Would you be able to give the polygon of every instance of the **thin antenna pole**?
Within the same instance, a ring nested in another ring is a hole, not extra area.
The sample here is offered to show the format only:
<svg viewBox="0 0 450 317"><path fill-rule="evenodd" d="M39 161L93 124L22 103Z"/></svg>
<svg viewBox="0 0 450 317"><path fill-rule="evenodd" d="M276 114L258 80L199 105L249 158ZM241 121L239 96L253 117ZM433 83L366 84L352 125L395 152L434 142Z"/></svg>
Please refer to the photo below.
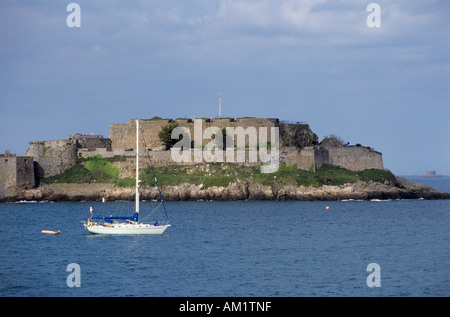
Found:
<svg viewBox="0 0 450 317"><path fill-rule="evenodd" d="M221 118L221 93L219 93L219 118Z"/></svg>

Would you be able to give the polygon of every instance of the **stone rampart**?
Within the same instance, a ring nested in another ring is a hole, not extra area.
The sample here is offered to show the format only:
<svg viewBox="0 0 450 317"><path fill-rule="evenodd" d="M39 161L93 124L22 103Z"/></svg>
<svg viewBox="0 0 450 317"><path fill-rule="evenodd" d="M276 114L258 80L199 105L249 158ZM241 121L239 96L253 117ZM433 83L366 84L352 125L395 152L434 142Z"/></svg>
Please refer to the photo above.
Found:
<svg viewBox="0 0 450 317"><path fill-rule="evenodd" d="M382 154L369 148L352 146L348 147L330 147L324 148L315 146L313 147L306 147L300 150L293 148L284 148L280 154L280 160L288 166L296 164L299 169L312 171L316 171L324 164L328 164L338 166L353 171L361 171L367 169L383 169Z"/></svg>
<svg viewBox="0 0 450 317"><path fill-rule="evenodd" d="M164 150L158 135L162 127L172 122L177 122L179 126L188 128L191 136L191 149L199 150L199 145L194 145L194 140L199 136L198 129L200 124L202 146L212 142L205 130L212 127L222 130L226 128L242 128L241 132L247 134L244 138L245 150L239 143L235 132L234 149L224 149L222 161L248 165L261 165L259 152L253 156L250 163L249 154L250 139L248 135L250 131L260 132L259 128L267 128L267 142L274 146L271 134L271 128L279 128L280 152L280 162L284 162L288 166L296 165L300 169L310 171L316 170L326 163L339 166L354 171L372 168L383 169L382 154L369 148L357 146L342 146L318 144L318 139L306 123L281 122L275 118L213 118L211 119L160 119L140 120L140 127L143 132L146 144L140 139L141 155L145 155L145 147L149 149L152 160L155 166L181 165L208 163L205 159L201 162L196 162L193 150L190 161L174 162L171 151ZM59 140L31 142L25 155L34 158L34 172L37 178L44 178L56 175L75 165L78 158L87 158L97 154L107 158L119 157L113 162L122 170L134 166L136 135L136 122L132 118L128 123L110 124L110 139L95 135L86 135L78 134L70 135L68 140ZM237 152L244 149L246 159L242 162L237 159ZM234 152L234 161L229 159L226 154L226 150ZM258 134L258 143L262 140Z"/></svg>
<svg viewBox="0 0 450 317"><path fill-rule="evenodd" d="M296 168L309 171L312 169L314 170L314 159L315 161L314 152L314 147L306 147L300 150L294 147L290 147L288 148L284 148L280 153L280 161L283 162L288 166L298 165Z"/></svg>
<svg viewBox="0 0 450 317"><path fill-rule="evenodd" d="M129 122L121 124L110 124L110 137L112 145L112 150L128 150L135 149L136 145L136 125L135 120L131 119ZM158 134L163 126L166 125L174 121L170 119L166 120L162 119L160 120L140 120L140 127L143 131L147 146L150 149L162 149L163 147L159 138ZM139 145L144 148L143 142Z"/></svg>
<svg viewBox="0 0 450 317"><path fill-rule="evenodd" d="M34 187L35 183L34 167L33 162L33 158L25 156L0 156L0 185L3 189L20 187L18 188L29 188Z"/></svg>
<svg viewBox="0 0 450 317"><path fill-rule="evenodd" d="M122 150L106 151L106 149L96 149L96 151L78 151L80 157L87 158L96 155L101 155L105 158L116 158L111 162L121 171L121 175L118 177L132 177L129 175L134 175L136 151L132 150L126 151ZM204 163L214 163L218 160L208 161L204 159L202 162L194 162L194 152L191 150L191 161L175 162L172 157L172 154L170 150L151 150L149 153L152 164L156 167L176 165L192 165ZM250 161L249 153L249 149L244 149L245 157L243 162L238 161L238 149L233 149L234 157L234 161L231 163L242 164L248 166L259 166L261 163L259 155L256 156L256 162ZM140 167L143 168L150 166L147 156L147 152L140 152ZM223 162L228 162L226 159L226 151L223 151Z"/></svg>
<svg viewBox="0 0 450 317"><path fill-rule="evenodd" d="M314 167L316 171L324 164L331 164L330 161L329 151L325 149L320 148L316 148L314 151Z"/></svg>
<svg viewBox="0 0 450 317"><path fill-rule="evenodd" d="M259 133L259 127L267 127L267 140L269 143L271 139L270 130L271 127L278 127L279 123L278 119L270 118L239 118L235 119L231 118L213 118L211 119L201 119L201 125L202 145L204 146L212 140L203 137L204 133L207 128L216 127L221 130L228 127L233 128L242 127L245 131L249 128L255 128L257 133ZM179 119L175 120L169 119L161 119L157 120L140 120L140 127L143 131L148 149L164 149L158 135L162 127L172 122L176 122L181 127L185 127L189 129L191 137L191 141L194 141L195 135L194 127L195 123L193 119ZM129 150L135 148L136 138L136 126L135 119L131 119L129 122L120 124L110 124L110 136L112 143L112 151L122 149ZM247 146L249 143L247 136L245 143ZM139 145L144 149L144 144ZM236 145L237 140L234 141Z"/></svg>
<svg viewBox="0 0 450 317"><path fill-rule="evenodd" d="M329 155L329 164L335 165L353 171L361 171L367 169L383 169L382 154L369 148L352 146L353 147L335 147L327 148Z"/></svg>
<svg viewBox="0 0 450 317"><path fill-rule="evenodd" d="M53 140L49 141L45 141L29 142L30 145L25 154L26 156L30 156L34 158L35 166L35 171L36 177L42 178L50 177L61 173L76 164L77 152L77 145L68 140Z"/></svg>
<svg viewBox="0 0 450 317"><path fill-rule="evenodd" d="M16 158L14 157L0 157L0 185L2 185L7 188L10 187L14 187L16 184Z"/></svg>
<svg viewBox="0 0 450 317"><path fill-rule="evenodd" d="M103 148L111 150L111 140L106 138L94 138L90 137L82 138L84 137L79 137L76 141L77 147L89 150L94 150L97 148Z"/></svg>

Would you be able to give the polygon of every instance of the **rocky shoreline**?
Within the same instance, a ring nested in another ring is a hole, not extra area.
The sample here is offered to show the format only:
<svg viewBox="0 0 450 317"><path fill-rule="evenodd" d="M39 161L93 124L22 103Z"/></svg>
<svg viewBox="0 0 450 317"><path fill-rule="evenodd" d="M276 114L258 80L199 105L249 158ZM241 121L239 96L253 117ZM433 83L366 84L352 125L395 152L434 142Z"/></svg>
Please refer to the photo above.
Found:
<svg viewBox="0 0 450 317"><path fill-rule="evenodd" d="M330 201L351 199L356 200L389 199L450 199L450 193L442 193L430 187L398 177L396 185L360 181L339 186L324 185L320 187L313 187L286 185L281 184L272 186L252 183L244 180L231 183L227 186L214 186L206 188L202 185L184 184L176 186L166 186L161 188L163 196L166 201L212 200L217 201L248 200L286 200L309 201ZM29 201L101 201L104 197L107 201L134 200L135 188L117 187L113 184L97 183L81 184L71 183L61 183L59 184L46 184L33 189L17 189L5 192L0 202ZM142 200L157 199L159 195L156 187L141 187L140 194Z"/></svg>

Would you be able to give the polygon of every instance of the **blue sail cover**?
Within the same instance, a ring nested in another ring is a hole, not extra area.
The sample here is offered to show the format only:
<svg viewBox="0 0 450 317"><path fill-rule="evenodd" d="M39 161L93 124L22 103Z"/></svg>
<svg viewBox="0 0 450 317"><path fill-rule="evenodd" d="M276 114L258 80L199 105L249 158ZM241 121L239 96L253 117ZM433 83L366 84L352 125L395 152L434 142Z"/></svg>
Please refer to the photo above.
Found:
<svg viewBox="0 0 450 317"><path fill-rule="evenodd" d="M116 220L114 219L121 220L129 220L133 221L138 222L138 213L135 213L134 215L130 217L124 216L117 216L105 217L101 217L95 216L97 217L93 217L90 219L97 220L106 220L104 221L111 220Z"/></svg>

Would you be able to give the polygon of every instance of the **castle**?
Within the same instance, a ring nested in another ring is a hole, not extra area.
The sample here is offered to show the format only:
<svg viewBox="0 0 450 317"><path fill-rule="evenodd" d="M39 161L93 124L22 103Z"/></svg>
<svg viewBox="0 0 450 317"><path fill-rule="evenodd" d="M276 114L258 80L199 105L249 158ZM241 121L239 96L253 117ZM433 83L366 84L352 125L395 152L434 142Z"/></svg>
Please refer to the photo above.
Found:
<svg viewBox="0 0 450 317"><path fill-rule="evenodd" d="M9 188L14 188L18 187L23 188L31 188L35 186L34 162L32 157L24 156L17 156L6 151L5 154L0 154L0 198L3 197L5 190Z"/></svg>
<svg viewBox="0 0 450 317"><path fill-rule="evenodd" d="M136 131L135 120L131 119L126 123L111 123L110 128L110 138L92 134L86 135L76 133L63 140L31 141L24 157L0 155L0 191L10 187L34 187L34 179L44 178L56 175L75 165L78 158L87 158L94 155L101 155L106 158L120 157L122 160L115 160L114 164L121 168L133 164L135 153L135 143ZM356 171L373 168L383 169L382 154L370 148L358 145L351 146L325 140L319 143L317 135L313 133L307 123L281 121L276 118L214 118L201 120L202 132L211 127L222 129L229 127L256 128L278 128L280 145L280 161L289 166L296 164L299 169L314 171L325 163L343 167L349 170ZM155 166L164 166L178 164L199 164L194 162L186 163L177 163L172 160L170 151L166 150L159 138L158 134L164 126L170 123L176 123L181 127L185 127L194 135L194 119L162 119L158 117L146 120L140 120L140 126L143 131L147 149L151 150L150 155ZM250 163L247 157L245 162L236 162L237 164L260 165L260 161ZM266 138L270 142L270 135Z"/></svg>

